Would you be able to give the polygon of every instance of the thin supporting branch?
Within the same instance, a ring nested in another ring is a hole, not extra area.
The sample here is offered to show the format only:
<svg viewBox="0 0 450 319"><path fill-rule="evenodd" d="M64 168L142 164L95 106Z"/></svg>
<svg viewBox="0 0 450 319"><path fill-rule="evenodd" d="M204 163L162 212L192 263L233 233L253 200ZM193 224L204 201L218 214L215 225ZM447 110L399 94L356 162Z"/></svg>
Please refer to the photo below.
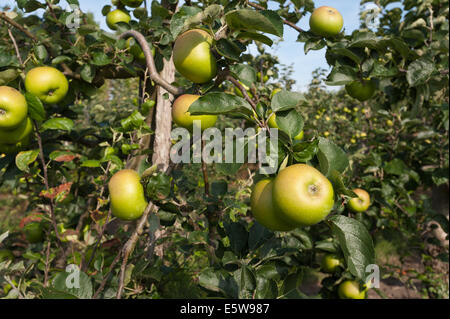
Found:
<svg viewBox="0 0 450 319"><path fill-rule="evenodd" d="M15 39L10 29L8 27L8 32L9 36L11 39L13 43L16 53L18 59L21 65L23 65L23 61L20 55L20 51L19 50Z"/></svg>
<svg viewBox="0 0 450 319"><path fill-rule="evenodd" d="M108 272L103 279L99 287L93 296L92 299L97 299L99 295L104 289L107 282L115 266L119 261L122 254L122 250L120 250L111 264Z"/></svg>
<svg viewBox="0 0 450 319"><path fill-rule="evenodd" d="M430 25L429 29L430 33L429 40L429 46L431 46L433 39L434 23L433 18L434 12L431 5L430 5L429 9L430 19Z"/></svg>
<svg viewBox="0 0 450 319"><path fill-rule="evenodd" d="M44 184L47 191L49 190L47 167L45 161L41 137L38 131L38 127L35 121L35 130L39 148L39 155L41 163L43 169L44 179ZM57 239L57 243L59 247L62 251L65 256L65 252L63 248L57 226L55 214L54 210L54 206L53 199L50 199L50 212L52 224L55 232L55 235Z"/></svg>
<svg viewBox="0 0 450 319"><path fill-rule="evenodd" d="M10 279L8 276L5 276L3 277L8 284L15 290L18 292L18 298L20 299L24 299L24 297L22 293L20 291L14 284Z"/></svg>
<svg viewBox="0 0 450 319"><path fill-rule="evenodd" d="M50 13L52 16L54 20L58 21L59 24L58 18L57 18L51 5L48 0L46 0L46 3L49 9Z"/></svg>
<svg viewBox="0 0 450 319"><path fill-rule="evenodd" d="M121 267L119 281L119 285L116 296L117 299L121 299L124 287L125 276L128 260L130 255L134 249L140 236L143 232L144 227L147 221L149 214L155 210L156 206L150 201L146 208L137 225L135 230L129 239L125 244L122 249L123 260Z"/></svg>
<svg viewBox="0 0 450 319"><path fill-rule="evenodd" d="M183 94L184 90L180 88L174 86L169 83L163 78L160 75L157 71L154 61L154 59L149 46L144 36L140 33L134 30L130 30L121 34L120 38L134 37L141 47L143 51L145 56L150 78L158 85L162 87L175 96Z"/></svg>
<svg viewBox="0 0 450 319"><path fill-rule="evenodd" d="M102 239L108 223L111 217L111 210L109 210L104 225L103 225L100 233L96 243L94 247L91 255L87 263L83 264L83 271L86 271L89 267L95 257L96 253Z"/></svg>
<svg viewBox="0 0 450 319"><path fill-rule="evenodd" d="M0 12L0 19L1 19L7 22L24 33L31 39L35 42L39 40L29 31L24 27L12 19L7 16L6 15L4 12Z"/></svg>
<svg viewBox="0 0 450 319"><path fill-rule="evenodd" d="M47 244L46 255L45 269L44 276L44 287L47 287L48 285L48 280L49 264L50 248L51 244L50 239Z"/></svg>
<svg viewBox="0 0 450 319"><path fill-rule="evenodd" d="M255 112L256 112L256 104L249 96L246 90L240 82L230 75L228 75L227 74L226 79L233 83L242 93L244 97L244 99L248 101Z"/></svg>

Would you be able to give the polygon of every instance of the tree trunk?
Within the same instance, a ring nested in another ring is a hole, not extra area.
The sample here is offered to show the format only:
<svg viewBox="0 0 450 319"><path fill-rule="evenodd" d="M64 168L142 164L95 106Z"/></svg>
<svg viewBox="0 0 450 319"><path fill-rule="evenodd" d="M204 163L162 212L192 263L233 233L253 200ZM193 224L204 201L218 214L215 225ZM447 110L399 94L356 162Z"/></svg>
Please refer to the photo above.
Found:
<svg viewBox="0 0 450 319"><path fill-rule="evenodd" d="M169 167L171 140L171 133L172 121L171 108L174 97L163 88L159 86L157 88L156 113L154 118L155 124L155 128L152 163L157 165L159 171L164 171ZM164 79L170 83L175 80L175 69L172 58L168 61L164 60L164 66L161 75ZM168 94L168 98L164 97Z"/></svg>

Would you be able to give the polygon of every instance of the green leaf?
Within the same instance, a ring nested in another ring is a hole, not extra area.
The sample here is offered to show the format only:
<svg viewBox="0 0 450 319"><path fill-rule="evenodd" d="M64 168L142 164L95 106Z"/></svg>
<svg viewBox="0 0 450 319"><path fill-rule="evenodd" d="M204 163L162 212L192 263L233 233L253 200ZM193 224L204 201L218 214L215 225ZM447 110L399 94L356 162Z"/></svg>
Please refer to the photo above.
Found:
<svg viewBox="0 0 450 319"><path fill-rule="evenodd" d="M271 46L273 45L273 41L268 37L262 34L254 32L242 32L237 35L236 39L240 40L241 39L249 39L263 43L269 46Z"/></svg>
<svg viewBox="0 0 450 319"><path fill-rule="evenodd" d="M215 45L217 52L224 57L234 61L239 61L239 58L242 52L245 51L246 47L237 42L235 42L229 39L224 38L218 40Z"/></svg>
<svg viewBox="0 0 450 319"><path fill-rule="evenodd" d="M34 51L36 55L36 56L40 61L44 62L46 61L48 57L48 53L45 47L46 46L41 45L37 45L36 47L35 45Z"/></svg>
<svg viewBox="0 0 450 319"><path fill-rule="evenodd" d="M66 118L52 118L43 123L42 126L41 130L43 131L48 130L61 130L70 131L72 130L74 126L74 122L70 119Z"/></svg>
<svg viewBox="0 0 450 319"><path fill-rule="evenodd" d="M94 52L93 55L92 63L95 65L100 66L102 66L110 64L112 60L103 52Z"/></svg>
<svg viewBox="0 0 450 319"><path fill-rule="evenodd" d="M304 46L304 52L306 55L309 51L314 50L312 51L320 50L325 47L326 44L324 40L320 38L321 39L315 38L310 38L306 40Z"/></svg>
<svg viewBox="0 0 450 319"><path fill-rule="evenodd" d="M260 246L262 245L269 239L273 236L273 233L263 226L257 222L255 222L249 231L248 245L250 250L252 251L256 249Z"/></svg>
<svg viewBox="0 0 450 319"><path fill-rule="evenodd" d="M406 77L409 84L413 87L426 83L430 78L435 68L435 65L433 61L427 57L421 57L413 62L409 65L407 70Z"/></svg>
<svg viewBox="0 0 450 319"><path fill-rule="evenodd" d="M319 137L319 142L318 146L319 150L317 154L320 166L320 170L325 176L329 176L333 170L335 170L341 173L348 167L349 163L348 158L346 154L341 148L331 141L325 138Z"/></svg>
<svg viewBox="0 0 450 319"><path fill-rule="evenodd" d="M0 71L0 86L6 85L7 84L16 79L19 75L19 73L17 69L13 68L10 68L3 71Z"/></svg>
<svg viewBox="0 0 450 319"><path fill-rule="evenodd" d="M305 163L311 160L317 153L319 149L318 146L319 140L315 138L312 142L306 141L301 141L297 142L294 146L294 151L293 156L296 161L297 162L301 163Z"/></svg>
<svg viewBox="0 0 450 319"><path fill-rule="evenodd" d="M343 181L343 177L342 176L337 170L333 169L330 173L328 177L333 185L333 188L335 192L335 194L340 195L344 195L348 196L352 198L358 197L352 190L347 188L344 183Z"/></svg>
<svg viewBox="0 0 450 319"><path fill-rule="evenodd" d="M382 78L385 77L393 77L397 75L399 71L397 67L395 66L391 67L387 67L379 62L375 62L373 66L372 70L370 73L370 77Z"/></svg>
<svg viewBox="0 0 450 319"><path fill-rule="evenodd" d="M286 133L292 140L295 137L303 130L304 122L303 117L294 109L284 111L280 111L276 113L276 124L278 125L279 129Z"/></svg>
<svg viewBox="0 0 450 319"><path fill-rule="evenodd" d="M28 166L34 162L39 154L39 150L37 149L35 150L25 151L19 152L16 156L16 160L15 160L17 168L22 171L27 172L29 172L29 168Z"/></svg>
<svg viewBox="0 0 450 319"><path fill-rule="evenodd" d="M211 184L211 194L216 197L225 195L228 191L228 185L226 181L224 180L220 180L216 181L213 181Z"/></svg>
<svg viewBox="0 0 450 319"><path fill-rule="evenodd" d="M356 54L356 50L348 49L349 48L339 47L336 46L332 48L331 47L330 52L333 54L337 55L344 56L350 59L356 63L356 65L360 65L362 61L363 57L361 57L357 52Z"/></svg>
<svg viewBox="0 0 450 319"><path fill-rule="evenodd" d="M255 276L252 270L248 266L244 265L239 269L234 272L234 278L237 283L238 283L239 291L239 298L243 298L247 299L251 297L253 292L254 291L256 287L256 283Z"/></svg>
<svg viewBox="0 0 450 319"><path fill-rule="evenodd" d="M171 185L171 180L170 176L161 173L151 177L148 182L146 187L147 193L148 196L153 199L160 200L165 198L170 195Z"/></svg>
<svg viewBox="0 0 450 319"><path fill-rule="evenodd" d="M248 237L249 235L245 227L241 223L235 222L224 222L224 226L225 230L230 242L230 246L233 252L238 256L242 256L246 250L248 246Z"/></svg>
<svg viewBox="0 0 450 319"><path fill-rule="evenodd" d="M275 299L278 295L278 289L277 284L274 280L261 277L257 277L256 282L255 299Z"/></svg>
<svg viewBox="0 0 450 319"><path fill-rule="evenodd" d="M249 87L251 87L253 83L257 82L257 76L256 72L254 68L246 64L234 64L230 66L230 71L233 76L239 80L244 84Z"/></svg>
<svg viewBox="0 0 450 319"><path fill-rule="evenodd" d="M218 92L210 93L202 96L191 104L188 110L192 115L211 114L220 114L239 113L243 113L248 115L252 115L252 109L249 103L242 98L231 94L224 93Z"/></svg>
<svg viewBox="0 0 450 319"><path fill-rule="evenodd" d="M284 89L273 96L271 103L271 108L273 112L276 112L289 110L294 108L298 106L303 102L305 101L305 97L302 93L285 91Z"/></svg>
<svg viewBox="0 0 450 319"><path fill-rule="evenodd" d="M83 167L96 168L101 166L101 162L97 160L86 160L82 162L81 167Z"/></svg>
<svg viewBox="0 0 450 319"><path fill-rule="evenodd" d="M363 224L355 219L340 215L335 215L330 218L332 232L337 239L344 254L345 260L350 272L358 278L365 279L365 272L368 265L375 263L375 253L372 239L369 233Z"/></svg>
<svg viewBox="0 0 450 319"><path fill-rule="evenodd" d="M133 131L133 130L141 128L145 123L145 118L140 112L136 110L129 116L121 121L121 125L123 129L126 132Z"/></svg>
<svg viewBox="0 0 450 319"><path fill-rule="evenodd" d="M281 37L283 36L283 22L279 15L275 11L265 10L257 11L249 9L241 9L228 12L225 16L226 21L231 30L236 30L259 31L272 34Z"/></svg>
<svg viewBox="0 0 450 319"><path fill-rule="evenodd" d="M400 159L398 159L396 158L385 164L384 171L388 174L397 175L399 176L403 174L408 172L409 170L405 163Z"/></svg>
<svg viewBox="0 0 450 319"><path fill-rule="evenodd" d="M61 55L62 56L58 56L53 59L52 59L51 63L52 65L56 65L61 63L68 62L72 60L69 56Z"/></svg>
<svg viewBox="0 0 450 319"><path fill-rule="evenodd" d="M85 64L82 69L80 73L82 79L87 82L92 83L93 78L94 80L95 74L96 72L94 67L93 66L89 64Z"/></svg>
<svg viewBox="0 0 450 319"><path fill-rule="evenodd" d="M88 299L92 298L93 292L93 286L91 280L88 275L81 271L74 271L73 273L67 272L62 272L56 275L52 283L52 286L56 291L68 294L80 299Z"/></svg>
<svg viewBox="0 0 450 319"><path fill-rule="evenodd" d="M202 11L200 8L189 6L182 6L179 11L174 14L171 19L170 24L170 31L172 35L173 38L176 38L183 29L185 27L185 23L188 18L194 16Z"/></svg>
<svg viewBox="0 0 450 319"><path fill-rule="evenodd" d="M29 115L32 119L40 122L45 120L46 116L46 113L43 104L39 98L30 93L26 92L25 97L27 101L28 107L28 111Z"/></svg>
<svg viewBox="0 0 450 319"><path fill-rule="evenodd" d="M344 66L340 66L334 67L330 74L329 74L325 83L330 86L337 86L344 85L348 83L352 82L358 79L357 72L358 71L353 68L349 66L348 66L342 65Z"/></svg>

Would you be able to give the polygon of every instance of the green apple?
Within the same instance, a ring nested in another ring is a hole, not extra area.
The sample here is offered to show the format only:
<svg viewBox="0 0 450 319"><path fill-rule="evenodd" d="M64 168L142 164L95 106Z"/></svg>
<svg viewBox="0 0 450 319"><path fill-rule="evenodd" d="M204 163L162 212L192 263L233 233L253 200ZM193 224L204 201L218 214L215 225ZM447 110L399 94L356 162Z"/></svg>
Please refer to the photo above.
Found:
<svg viewBox="0 0 450 319"><path fill-rule="evenodd" d="M134 220L141 217L147 205L144 193L144 189L140 181L140 176L136 171L128 169L123 169L112 176L108 185L110 195L112 214L119 219L128 220Z"/></svg>
<svg viewBox="0 0 450 319"><path fill-rule="evenodd" d="M252 213L256 220L261 224L267 228L274 231L289 231L295 228L295 226L288 223L279 217L279 212L273 207L272 197L273 179L263 179L257 183L254 187L252 191L251 198L251 207Z"/></svg>
<svg viewBox="0 0 450 319"><path fill-rule="evenodd" d="M52 67L45 66L43 67L37 67L29 70L25 78L25 86L26 90L39 98L43 102L49 104L55 104L63 100L68 92L69 86L68 80L62 72L57 69Z"/></svg>
<svg viewBox="0 0 450 319"><path fill-rule="evenodd" d="M193 129L194 121L201 121L201 130L204 130L215 125L217 119L217 115L191 115L188 111L190 105L200 97L199 95L185 94L178 97L174 102L172 106L172 117L174 122L179 126L191 130Z"/></svg>
<svg viewBox="0 0 450 319"><path fill-rule="evenodd" d="M140 6L142 4L143 0L120 0L122 4L129 7L136 8Z"/></svg>
<svg viewBox="0 0 450 319"><path fill-rule="evenodd" d="M338 290L338 294L341 299L364 299L366 298L367 286L365 289L361 290L358 282L350 280L346 280L339 285Z"/></svg>
<svg viewBox="0 0 450 319"><path fill-rule="evenodd" d="M5 86L0 86L0 129L5 129L7 130L16 128L18 126L26 119L28 111L28 107L27 102L24 96L17 90L11 87ZM2 142L1 138L0 142Z"/></svg>
<svg viewBox="0 0 450 319"><path fill-rule="evenodd" d="M352 191L358 196L357 198L353 198L349 200L348 205L350 210L357 213L366 211L370 205L370 196L367 191L357 188Z"/></svg>
<svg viewBox="0 0 450 319"><path fill-rule="evenodd" d="M361 81L354 81L350 83L345 86L347 93L352 97L359 100L360 101L365 101L371 98L373 95L376 89L376 85L374 81L372 80L363 80Z"/></svg>
<svg viewBox="0 0 450 319"><path fill-rule="evenodd" d="M269 127L271 128L275 128L279 129L279 128L276 122L276 117L275 113L272 113L269 118L268 123ZM294 137L294 140L302 140L304 137L304 131L302 130L298 135Z"/></svg>
<svg viewBox="0 0 450 319"><path fill-rule="evenodd" d="M14 259L14 255L13 254L10 250L6 249L0 249L0 263L5 261L10 260L12 261Z"/></svg>
<svg viewBox="0 0 450 319"><path fill-rule="evenodd" d="M335 36L339 34L343 26L344 21L342 16L339 11L334 8L327 6L323 6L314 10L310 18L309 23L311 31L317 35L327 37Z"/></svg>
<svg viewBox="0 0 450 319"><path fill-rule="evenodd" d="M192 82L201 84L209 81L215 77L217 73L217 67L215 58L211 51L211 47L213 39L209 33L200 29L194 29L185 32L177 37L173 49L173 58L174 64L178 72Z"/></svg>
<svg viewBox="0 0 450 319"><path fill-rule="evenodd" d="M387 120L386 122L387 126L392 127L394 126L394 124L392 120Z"/></svg>
<svg viewBox="0 0 450 319"><path fill-rule="evenodd" d="M323 271L327 272L328 273L334 273L337 269L338 267L342 265L341 260L334 254L326 254L323 258L321 264Z"/></svg>
<svg viewBox="0 0 450 319"><path fill-rule="evenodd" d="M305 164L294 164L280 171L274 181L273 190L273 197L274 207L280 211L280 217L287 222L301 226L308 226L316 224L323 220L331 211L334 205L334 191L331 182L319 171L313 167Z"/></svg>
<svg viewBox="0 0 450 319"><path fill-rule="evenodd" d="M131 16L124 10L120 9L116 9L114 10L109 12L106 17L106 22L109 28L113 30L117 30L116 23L123 22L128 24L131 20Z"/></svg>
<svg viewBox="0 0 450 319"><path fill-rule="evenodd" d="M0 139L1 143L6 144L15 144L23 140L27 137L29 136L33 129L33 125L31 120L28 116L23 122L19 124L19 126L14 129L10 130L4 130L0 128Z"/></svg>

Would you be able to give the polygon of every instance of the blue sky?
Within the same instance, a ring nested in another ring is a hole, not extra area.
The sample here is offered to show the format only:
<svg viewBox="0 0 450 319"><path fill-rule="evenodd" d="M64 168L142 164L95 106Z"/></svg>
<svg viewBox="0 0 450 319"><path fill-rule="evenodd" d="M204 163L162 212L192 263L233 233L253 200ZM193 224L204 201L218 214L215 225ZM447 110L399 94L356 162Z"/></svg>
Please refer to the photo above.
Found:
<svg viewBox="0 0 450 319"><path fill-rule="evenodd" d="M325 59L325 49L317 51L310 51L306 56L304 53L303 43L296 42L298 32L285 25L284 34L284 41L276 45L269 49L272 54L277 55L282 63L288 65L292 64L294 71L293 78L297 81L295 90L305 90L312 78L311 75L312 71L320 67L329 70L328 66ZM358 0L343 0L339 1L323 0L314 0L316 7L327 5L335 7L344 17L344 27L347 34L351 32L359 27L359 13L360 5ZM94 13L96 19L105 30L109 30L101 13L101 10L104 5L112 3L109 0L79 0L80 6L83 12L89 11ZM297 24L303 29L309 30L309 19L310 13ZM14 6L15 0L2 0L2 5L7 5ZM64 0L60 2L63 8L67 7L67 3ZM251 53L257 53L255 46L249 49Z"/></svg>

